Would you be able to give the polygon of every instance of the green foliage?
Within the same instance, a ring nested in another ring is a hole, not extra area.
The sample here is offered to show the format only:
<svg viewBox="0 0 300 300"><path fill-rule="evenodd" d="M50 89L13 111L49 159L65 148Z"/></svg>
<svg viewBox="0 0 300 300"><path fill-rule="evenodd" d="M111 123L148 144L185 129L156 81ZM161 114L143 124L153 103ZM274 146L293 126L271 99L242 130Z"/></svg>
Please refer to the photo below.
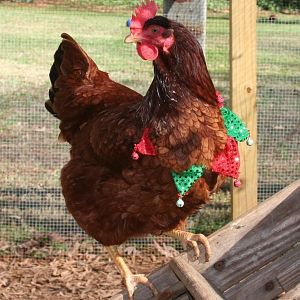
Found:
<svg viewBox="0 0 300 300"><path fill-rule="evenodd" d="M69 5L73 7L74 6L86 5L87 6L98 6L117 7L134 7L142 1L140 0L124 0L126 1L120 0L70 0L65 0L64 3L67 7ZM10 0L10 2L19 3L35 3L35 1L33 0ZM161 7L163 7L163 0L156 0L156 3ZM45 4L53 4L54 2L49 1L45 0ZM0 3L6 1L4 0L0 0ZM60 0L59 2L58 0L58 4L61 4Z"/></svg>
<svg viewBox="0 0 300 300"><path fill-rule="evenodd" d="M207 3L207 9L209 10L218 11L223 10L227 8L229 8L229 1L227 0L208 0Z"/></svg>
<svg viewBox="0 0 300 300"><path fill-rule="evenodd" d="M231 197L229 191L222 191L214 195L214 198L211 205L207 205L198 212L196 216L189 219L189 226L188 231L195 233L201 233L207 236L211 234L225 225L231 221L231 214L230 201Z"/></svg>
<svg viewBox="0 0 300 300"><path fill-rule="evenodd" d="M264 10L268 10L276 12L279 12L284 10L295 11L300 10L300 1L298 0L257 0L257 4L260 8ZM229 0L208 0L207 6L208 10L217 11L223 10L229 8Z"/></svg>
<svg viewBox="0 0 300 300"><path fill-rule="evenodd" d="M109 0L71 0L73 1L69 1L73 4L78 4L78 1L80 4L87 5L106 6L128 6L128 7L136 5L137 1L131 0L124 1L120 0L109 1Z"/></svg>
<svg viewBox="0 0 300 300"><path fill-rule="evenodd" d="M11 2L22 3L33 3L34 0L11 0ZM1 3L1 0L0 1Z"/></svg>
<svg viewBox="0 0 300 300"><path fill-rule="evenodd" d="M286 9L293 11L296 10L300 10L300 1L298 0L288 0L290 1L282 0L258 0L257 3L259 7L266 10L275 11L277 12Z"/></svg>
<svg viewBox="0 0 300 300"><path fill-rule="evenodd" d="M112 0L114 1L106 0L71 0L73 1L69 1L73 4L78 4L88 5L103 6L112 7L117 6L124 7L135 7L141 1L137 0L125 0L127 1L119 0ZM163 1L161 0L156 0L156 3L161 7L162 7Z"/></svg>
<svg viewBox="0 0 300 300"><path fill-rule="evenodd" d="M7 240L16 244L20 244L27 240L28 240L32 237L31 236L30 228L25 225L20 226L12 225L1 224L0 231L0 237L4 237Z"/></svg>
<svg viewBox="0 0 300 300"><path fill-rule="evenodd" d="M113 1L107 0L65 0L65 5L78 6L82 5L85 6L95 6L118 7L126 7L131 8L136 6L142 0L111 0ZM260 8L264 10L268 10L278 12L285 10L294 11L300 11L300 0L257 0L257 4ZM229 0L208 0L207 5L208 10L213 11L221 11L229 9ZM34 3L34 0L11 0L11 2L22 3ZM163 0L156 0L157 4L161 7L163 7ZM0 0L1 3L4 0ZM47 1L44 2L47 3Z"/></svg>

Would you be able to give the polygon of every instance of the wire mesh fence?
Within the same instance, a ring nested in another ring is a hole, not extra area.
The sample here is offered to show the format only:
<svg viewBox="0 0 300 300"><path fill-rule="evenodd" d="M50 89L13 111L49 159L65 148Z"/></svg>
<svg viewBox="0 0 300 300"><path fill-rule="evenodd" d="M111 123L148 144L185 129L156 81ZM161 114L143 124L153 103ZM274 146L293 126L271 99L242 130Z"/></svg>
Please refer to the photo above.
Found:
<svg viewBox="0 0 300 300"><path fill-rule="evenodd" d="M24 4L0 3L1 28L0 39L0 60L1 64L0 83L1 87L0 106L0 187L0 255L21 256L33 255L39 257L55 253L64 254L79 241L79 251L98 253L102 252L101 246L86 237L67 211L61 194L59 179L61 166L68 160L69 145L57 143L58 121L53 119L44 108L49 86L48 72L52 63L52 58L60 40L59 36L61 32L66 32L73 36L96 62L101 69L110 73L111 78L129 86L142 93L146 92L152 77L152 65L138 59L134 48L123 44L123 39L128 33L126 22L132 13L132 3L125 5L116 1L114 6L108 5L97 5L92 1L70 1L67 5L58 1L39 2ZM289 183L299 178L300 172L299 144L300 138L300 60L300 18L280 16L278 21L260 17L257 24L258 42L258 97L259 199L263 200ZM224 94L225 99L229 99L229 13L228 2L220 1L221 6L209 11L206 26L205 48L208 67L216 87ZM215 203L199 212L190 222L190 228L209 233L228 222L230 218L230 197L227 189L216 196ZM153 239L151 237L131 241L135 248L153 248ZM198 23L191 10L180 17L192 26ZM161 244L166 243L174 248L178 248L178 244L172 244L171 240L160 237L156 240ZM45 245L49 246L47 252L41 248Z"/></svg>
<svg viewBox="0 0 300 300"><path fill-rule="evenodd" d="M300 34L300 22L299 18L289 18L283 19L270 17L268 18L260 18L257 25L258 39L258 99L257 103L258 109L258 141L259 161L258 165L259 171L259 195L261 200L265 199L287 185L300 177L300 158L299 154L300 144L300 72L300 44L299 40Z"/></svg>

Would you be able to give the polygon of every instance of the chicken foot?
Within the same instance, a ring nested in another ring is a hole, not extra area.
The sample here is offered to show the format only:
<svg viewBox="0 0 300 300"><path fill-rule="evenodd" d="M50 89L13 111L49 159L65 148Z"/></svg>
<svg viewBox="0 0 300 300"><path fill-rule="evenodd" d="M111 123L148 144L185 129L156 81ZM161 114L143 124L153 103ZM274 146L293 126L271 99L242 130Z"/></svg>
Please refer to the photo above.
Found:
<svg viewBox="0 0 300 300"><path fill-rule="evenodd" d="M105 246L106 249L113 260L115 264L119 270L121 274L122 279L123 279L129 295L129 299L132 300L133 298L134 291L135 289L139 283L143 284L149 287L152 291L154 295L158 294L157 290L144 274L134 274L132 273L122 257L120 255L117 249L113 246Z"/></svg>
<svg viewBox="0 0 300 300"><path fill-rule="evenodd" d="M210 258L211 254L211 250L208 239L202 234L195 234L188 232L180 230L174 229L174 230L166 232L164 234L171 237L175 238L179 240L183 243L192 248L194 251L195 258L198 259L200 256L200 251L198 245L198 243L200 243L204 246L205 250L205 261L208 262Z"/></svg>

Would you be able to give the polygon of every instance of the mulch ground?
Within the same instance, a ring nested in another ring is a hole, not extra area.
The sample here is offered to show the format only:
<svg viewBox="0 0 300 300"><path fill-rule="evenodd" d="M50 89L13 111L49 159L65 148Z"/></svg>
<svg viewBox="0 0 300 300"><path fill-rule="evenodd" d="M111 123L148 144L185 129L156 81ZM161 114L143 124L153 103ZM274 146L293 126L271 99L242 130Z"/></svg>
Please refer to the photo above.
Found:
<svg viewBox="0 0 300 300"><path fill-rule="evenodd" d="M41 300L45 299L50 300L70 299L74 300L79 299L107 299L121 291L124 287L122 284L120 275L115 266L104 252L100 255L92 254L74 254L71 252L63 255L41 259L31 257L27 258L18 258L15 256L0 256L0 299L11 300ZM149 253L128 255L125 258L133 273L148 273L170 260L161 247L162 255L154 255Z"/></svg>

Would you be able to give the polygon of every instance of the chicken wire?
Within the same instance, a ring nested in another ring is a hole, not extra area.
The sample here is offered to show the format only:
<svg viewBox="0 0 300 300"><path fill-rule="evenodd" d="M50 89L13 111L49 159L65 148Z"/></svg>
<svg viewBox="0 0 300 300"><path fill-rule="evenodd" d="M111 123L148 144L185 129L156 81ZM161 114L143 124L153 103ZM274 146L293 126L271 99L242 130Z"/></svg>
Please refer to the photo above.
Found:
<svg viewBox="0 0 300 300"><path fill-rule="evenodd" d="M258 95L257 99L258 115L258 172L259 178L258 193L260 201L265 199L290 183L300 178L300 65L300 21L299 15L297 19L289 18L281 20L280 18L260 18L257 25L258 41Z"/></svg>
<svg viewBox="0 0 300 300"><path fill-rule="evenodd" d="M132 12L132 7L120 6L109 7L90 5L91 1L82 1L80 5L75 1L70 1L68 6L39 1L36 5L30 4L0 4L1 22L0 44L1 62L0 82L1 86L0 109L0 152L1 158L0 175L0 255L26 256L31 255L42 257L51 253L65 254L72 247L84 252L102 253L102 247L88 238L77 225L66 209L61 193L59 179L61 168L68 159L69 145L57 143L58 123L44 108L49 86L48 74L54 52L58 46L60 32L67 32L73 36L96 62L102 70L109 72L112 78L145 94L152 77L152 64L139 60L134 47L123 44L123 39L128 33L128 29L125 25ZM299 150L300 106L299 97L300 64L299 60L300 42L300 20L277 21L273 22L260 18L257 25L258 41L258 139L259 200L263 200L280 189L298 178L300 174L299 159ZM208 13L205 47L207 62L215 85L228 100L229 94L229 25L228 4L226 0L222 7L214 7ZM228 189L216 196L216 203L209 206L192 218L189 225L191 229L209 232L229 221L230 209ZM142 249L158 249L162 253L170 252L174 248L178 249L178 245L168 238L158 237L156 247L151 236L143 239L133 240L124 246L128 252ZM189 23L190 29L197 28L198 20L194 11L188 8L183 14L177 13L178 18ZM47 253L43 252L43 245L51 246Z"/></svg>

